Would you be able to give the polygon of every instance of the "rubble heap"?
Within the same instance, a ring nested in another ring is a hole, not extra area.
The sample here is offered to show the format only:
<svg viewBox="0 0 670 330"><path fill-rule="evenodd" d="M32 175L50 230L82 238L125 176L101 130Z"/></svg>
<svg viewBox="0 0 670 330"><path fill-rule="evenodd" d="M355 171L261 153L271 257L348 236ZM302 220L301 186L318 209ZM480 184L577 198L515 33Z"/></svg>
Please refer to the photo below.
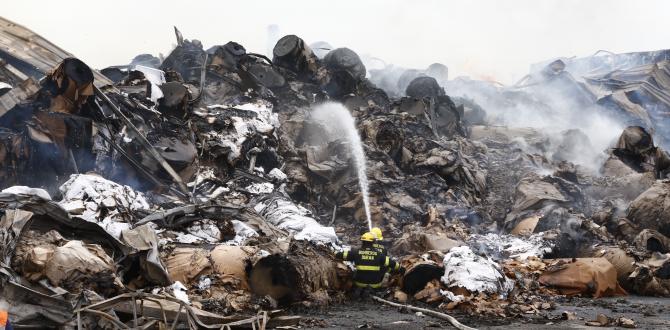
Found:
<svg viewBox="0 0 670 330"><path fill-rule="evenodd" d="M343 137L326 134L324 124L312 118L312 109L327 101L342 103L355 119L366 155L372 223L382 228L391 253L401 259L407 273L387 280L391 289L383 293L401 302L416 300L444 310L459 310L475 315L516 316L553 309L552 297L578 295L597 297L628 294L670 296L670 156L664 151L668 86L662 85L666 60L630 64L618 77L572 77L582 72L562 60L554 61L533 72L524 84L508 87L464 79L447 80L447 66L437 63L424 70L366 70L365 64L351 48L337 48L318 56L301 37L289 35L278 40L271 58L248 51L235 41L206 48L197 40L188 40L176 29L177 47L163 60L144 53L125 65L96 70L25 28L0 18L0 241L2 296L12 304L13 325L55 327L82 325L100 327L178 323L193 328L297 325L299 318L266 312L298 302L311 306L339 301L351 284L351 266L334 259L334 252L354 244L368 226L349 145ZM559 116L554 99L562 96L583 113L610 114L622 128L619 139L606 150L595 150L586 133L577 128L555 134L532 127L505 125L515 107L532 107L539 115ZM654 84L614 84L640 74ZM648 97L633 101L631 91Z"/></svg>

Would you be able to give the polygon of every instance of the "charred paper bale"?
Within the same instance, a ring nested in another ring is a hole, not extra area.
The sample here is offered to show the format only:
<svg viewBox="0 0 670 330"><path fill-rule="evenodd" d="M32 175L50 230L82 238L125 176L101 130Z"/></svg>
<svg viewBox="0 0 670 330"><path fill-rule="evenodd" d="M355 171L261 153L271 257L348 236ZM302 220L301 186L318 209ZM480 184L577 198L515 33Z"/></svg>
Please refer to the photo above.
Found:
<svg viewBox="0 0 670 330"><path fill-rule="evenodd" d="M340 99L350 94L355 93L357 84L357 79L349 72L345 70L338 70L334 71L330 71L327 77L322 84L323 90L332 98L336 99Z"/></svg>
<svg viewBox="0 0 670 330"><path fill-rule="evenodd" d="M270 66L266 65L258 64L253 64L248 67L248 72L255 77L255 79L263 85L268 88L273 89L279 88L285 86L286 82L285 78L278 72Z"/></svg>
<svg viewBox="0 0 670 330"><path fill-rule="evenodd" d="M342 155L349 151L343 144L338 141L329 143L326 147L309 147L305 149L305 155L307 168L311 173L310 179L314 182L324 182L321 180L331 181L335 180L341 176L349 170L348 158Z"/></svg>
<svg viewBox="0 0 670 330"><path fill-rule="evenodd" d="M440 95L435 100L435 105L430 108L430 113L431 123L437 134L450 138L456 135L467 136L466 131L462 121L463 116L464 116L462 107L456 107L448 95Z"/></svg>
<svg viewBox="0 0 670 330"><path fill-rule="evenodd" d="M632 291L640 295L655 296L670 296L670 279L667 278L667 273L663 274L665 278L658 276L658 268L647 265L642 265L637 267L634 272L630 274L628 281L630 284Z"/></svg>
<svg viewBox="0 0 670 330"><path fill-rule="evenodd" d="M74 58L66 58L42 82L43 88L46 91L52 96L50 110L55 112L76 113L81 109L82 105L88 101L89 97L93 95L93 82L94 78L92 70L85 63L78 59Z"/></svg>
<svg viewBox="0 0 670 330"><path fill-rule="evenodd" d="M292 199L298 202L309 202L314 194L314 186L311 178L312 176L308 167L303 163L302 159L295 157L286 160L286 172L288 179L285 190Z"/></svg>
<svg viewBox="0 0 670 330"><path fill-rule="evenodd" d="M670 156L663 150L655 146L652 136L643 127L637 126L628 126L622 133L618 141L616 146L612 151L610 157L603 166L605 175L621 175L623 174L649 172L655 173L658 178L662 178L666 176L670 170Z"/></svg>
<svg viewBox="0 0 670 330"><path fill-rule="evenodd" d="M288 303L301 299L309 299L324 303L328 301L320 301L331 290L344 290L348 284L350 273L349 269L341 263L335 260L333 256L325 246L316 246L309 242L293 241L285 254L273 254L257 260L249 272L249 283L253 292L260 296L269 296L281 303Z"/></svg>
<svg viewBox="0 0 670 330"><path fill-rule="evenodd" d="M422 76L414 79L410 82L405 91L407 96L421 99L424 98L435 98L439 96L445 95L444 89L440 86L435 78L426 76Z"/></svg>
<svg viewBox="0 0 670 330"><path fill-rule="evenodd" d="M545 207L541 210L541 214L538 218L534 231L536 233L548 231L554 229L559 229L564 233L577 233L582 230L580 227L582 223L582 218L571 214L567 208L550 205Z"/></svg>
<svg viewBox="0 0 670 330"><path fill-rule="evenodd" d="M403 274L399 285L402 290L402 292L411 296L416 294L424 289L432 281L439 283L440 279L444 273L444 266L441 264L444 259L444 253L441 251L427 251L419 254L411 255L401 258L400 263L407 271Z"/></svg>
<svg viewBox="0 0 670 330"><path fill-rule="evenodd" d="M411 266L402 277L402 291L410 295L413 295L421 290L431 281L436 279L439 280L444 273L444 267L441 265L433 261L422 261Z"/></svg>
<svg viewBox="0 0 670 330"><path fill-rule="evenodd" d="M357 91L360 82L365 81L366 70L362 62L356 53L347 48L338 48L328 53L324 58L325 73L321 75L319 81L323 90L327 92L331 98L340 99L350 94L363 95L367 95L372 88L367 88L365 84L361 85L363 91Z"/></svg>
<svg viewBox="0 0 670 330"><path fill-rule="evenodd" d="M388 111L390 108L391 101L387 93L382 89L376 87L370 82L366 80L366 84L360 84L359 85L359 90L363 95L363 99L367 101L368 107L376 107L383 110ZM366 87L361 88L362 85Z"/></svg>
<svg viewBox="0 0 670 330"><path fill-rule="evenodd" d="M670 236L670 180L657 181L654 185L639 196L630 204L627 216L629 220L643 229L654 229L666 236Z"/></svg>
<svg viewBox="0 0 670 330"><path fill-rule="evenodd" d="M451 97L456 106L462 109L458 111L464 114L463 115L462 120L464 124L468 126L475 125L484 125L487 123L486 118L487 114L485 110L473 100L471 99L460 97Z"/></svg>
<svg viewBox="0 0 670 330"><path fill-rule="evenodd" d="M246 49L241 45L235 42L231 41L222 46L216 46L209 49L208 51L211 55L211 59L208 64L216 68L223 68L219 71L236 71L242 58L246 53Z"/></svg>
<svg viewBox="0 0 670 330"><path fill-rule="evenodd" d="M630 126L625 129L619 139L616 148L634 155L641 155L649 151L654 148L654 142L652 137L643 127L637 126Z"/></svg>
<svg viewBox="0 0 670 330"><path fill-rule="evenodd" d="M274 64L287 69L297 74L302 78L311 78L316 72L318 68L318 60L312 51L300 37L293 35L288 35L283 37L278 41L273 50L273 62Z"/></svg>
<svg viewBox="0 0 670 330"><path fill-rule="evenodd" d="M196 40L191 41L183 40L179 44L168 56L163 62L160 67L161 70L166 71L171 70L175 71L187 82L199 82L200 80L202 70L205 64L206 52L204 51L200 42Z"/></svg>
<svg viewBox="0 0 670 330"><path fill-rule="evenodd" d="M655 230L651 229L644 229L636 237L634 242L637 247L646 250L653 252L667 253L670 252L670 238L669 238Z"/></svg>
<svg viewBox="0 0 670 330"><path fill-rule="evenodd" d="M44 187L50 190L59 184L55 179L80 171L90 171L94 166L94 158L92 154L93 126L90 120L81 116L72 116L66 113L35 110L35 104L24 107L16 107L2 118L9 121L13 130L26 133L14 135L11 144L5 144L5 148L12 153L5 154L9 157L8 161L14 160L16 166L12 167L14 181L23 185ZM9 134L9 129L4 132Z"/></svg>
<svg viewBox="0 0 670 330"><path fill-rule="evenodd" d="M129 70L123 80L116 84L116 86L122 93L127 94L129 99L133 99L138 101L148 99L155 103L161 96L161 92L158 85L161 83L160 76L152 77L151 72L154 69L148 68L136 67L136 68ZM124 104L129 107L134 107L130 101L119 97L117 101ZM151 78L159 78L155 80L156 84L152 82Z"/></svg>
<svg viewBox="0 0 670 330"><path fill-rule="evenodd" d="M399 162L401 157L404 140L404 132L391 121L380 118L364 123L365 131L365 136L373 142L378 148L386 153L397 162Z"/></svg>
<svg viewBox="0 0 670 330"><path fill-rule="evenodd" d="M392 107L392 111L400 113L405 112L414 115L418 117L422 117L429 112L428 108L429 104L423 100L416 99L412 98L402 98L399 100L395 101Z"/></svg>
<svg viewBox="0 0 670 330"><path fill-rule="evenodd" d="M65 240L57 231L53 230L45 233L41 233L31 230L27 230L22 236L16 247L16 251L12 259L11 265L14 270L20 273L25 278L34 281L44 277L44 269L48 260L52 257L55 250L58 246L64 244ZM14 217L20 214L15 211L9 213L9 217Z"/></svg>
<svg viewBox="0 0 670 330"><path fill-rule="evenodd" d="M273 113L271 104L261 103L254 104L250 103L230 108L219 105L209 107L208 114L202 116L205 120L200 119L195 121L200 133L199 139L210 156L217 157L233 166L240 162L245 162L244 155L256 146L263 150L270 149L275 142L273 133L278 125L276 114ZM273 151L264 152L259 155L259 166L275 166L279 160ZM269 167L268 171L274 167Z"/></svg>
<svg viewBox="0 0 670 330"><path fill-rule="evenodd" d="M567 208L573 205L581 205L583 198L581 191L577 186L565 180L555 177L547 176L542 178L531 175L522 179L517 186L514 198L514 204L512 210L507 216L505 222L505 228L510 231L521 221L532 216L539 215L541 219L547 215L546 220L552 223L546 229L554 228L561 223L558 219L565 220L570 219L569 215L560 216L563 212L562 208ZM551 210L557 210L558 214L552 214Z"/></svg>
<svg viewBox="0 0 670 330"><path fill-rule="evenodd" d="M204 103L212 105L219 104L230 104L234 102L238 99L242 92L242 86L238 80L226 76L227 79L221 79L215 78L207 81L203 90L201 98Z"/></svg>
<svg viewBox="0 0 670 330"><path fill-rule="evenodd" d="M188 103L190 96L189 89L184 84L177 82L167 82L159 86L164 96L159 101L159 111L165 115L183 119L186 114Z"/></svg>
<svg viewBox="0 0 670 330"><path fill-rule="evenodd" d="M0 162L3 166L0 169L0 181L9 186L15 185L16 181L19 180L17 173L23 170L21 168L26 166L25 162L21 160L28 158L28 150L23 142L24 140L20 133L4 128L0 130Z"/></svg>
<svg viewBox="0 0 670 330"><path fill-rule="evenodd" d="M547 238L551 238L553 246L550 252L544 254L544 258L568 258L587 255L594 241L599 241L608 240L609 237L599 236L602 232L606 233L605 228L600 232L591 227L591 222L583 218L583 216L571 214L567 209L560 207L549 207L543 212L547 212L539 218L537 224L534 228L534 233L543 233Z"/></svg>
<svg viewBox="0 0 670 330"><path fill-rule="evenodd" d="M464 108L456 106L449 96L445 95L444 90L433 77L421 76L412 80L406 89L406 95L412 98L418 99L430 105L427 108L431 126L435 133L449 137L459 134L465 136L465 130L462 121L464 114Z"/></svg>
<svg viewBox="0 0 670 330"><path fill-rule="evenodd" d="M375 111L375 110L388 111L390 107L390 100L385 91L377 87L370 81L366 79L363 79L356 84L352 94L342 97L341 101L346 107L352 111L361 111L366 112L370 110Z"/></svg>
<svg viewBox="0 0 670 330"><path fill-rule="evenodd" d="M324 64L329 70L338 71L342 70L348 72L353 77L358 80L364 79L366 75L366 68L358 55L352 50L348 48L338 48L329 52L324 58Z"/></svg>

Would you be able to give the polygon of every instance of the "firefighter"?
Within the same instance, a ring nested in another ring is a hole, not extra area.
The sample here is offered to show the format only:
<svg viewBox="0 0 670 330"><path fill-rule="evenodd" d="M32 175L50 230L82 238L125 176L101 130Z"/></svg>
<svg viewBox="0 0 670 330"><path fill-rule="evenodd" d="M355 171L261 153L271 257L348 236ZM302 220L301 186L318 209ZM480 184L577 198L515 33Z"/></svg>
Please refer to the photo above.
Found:
<svg viewBox="0 0 670 330"><path fill-rule="evenodd" d="M371 233L375 236L375 242L373 243L373 247L379 251L383 256L387 255L386 247L383 245L382 240L383 242L383 237L381 229L378 227L373 227L370 232Z"/></svg>
<svg viewBox="0 0 670 330"><path fill-rule="evenodd" d="M400 273L404 273L404 268L392 258L379 252L373 245L375 241L375 237L371 232L366 232L361 237L361 247L357 249L346 250L342 252L338 252L336 256L340 259L353 262L355 264L354 281L356 288L353 295L358 296L371 289L380 289L386 272Z"/></svg>

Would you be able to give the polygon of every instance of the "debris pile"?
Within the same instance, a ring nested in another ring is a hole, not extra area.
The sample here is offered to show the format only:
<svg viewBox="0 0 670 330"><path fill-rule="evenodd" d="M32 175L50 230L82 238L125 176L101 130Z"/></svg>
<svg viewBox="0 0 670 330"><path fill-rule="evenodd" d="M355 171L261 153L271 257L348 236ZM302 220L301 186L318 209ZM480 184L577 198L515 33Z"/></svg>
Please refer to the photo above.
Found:
<svg viewBox="0 0 670 330"><path fill-rule="evenodd" d="M163 327L214 328L297 326L301 319L276 311L294 305L323 306L340 301L351 286L352 266L336 260L334 252L356 245L361 234L369 230L364 200L368 200L372 224L382 228L389 253L399 258L407 273L386 279L390 289L380 293L401 303L418 301L444 311L456 310L476 316L519 317L555 309L554 297L577 295L595 298L631 294L670 297L670 157L666 151L670 86L666 86L667 58L614 55L609 69L587 70L595 59L552 61L536 67L519 85L509 87L461 78L449 80L447 67L436 62L425 70L405 70L395 67L371 71L351 48L313 49L297 35L284 36L275 45L272 58L250 52L234 41L205 49L200 40L188 40L175 28L177 47L163 60L144 53L125 65L96 70L22 26L0 18L0 257L0 289L10 303L14 326L75 327ZM353 117L363 148L369 195L361 191L351 143L313 113L324 102L337 102ZM617 134L597 137L582 122L559 132L519 118L528 110L561 124L585 118L616 123ZM599 319L592 324L634 326L632 319Z"/></svg>

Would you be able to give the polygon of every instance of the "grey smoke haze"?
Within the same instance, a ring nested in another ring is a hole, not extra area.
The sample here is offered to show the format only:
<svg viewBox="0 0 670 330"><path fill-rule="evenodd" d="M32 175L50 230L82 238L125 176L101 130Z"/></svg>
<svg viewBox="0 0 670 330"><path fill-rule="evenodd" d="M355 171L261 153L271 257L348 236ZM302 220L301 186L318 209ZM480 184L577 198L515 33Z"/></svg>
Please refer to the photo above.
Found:
<svg viewBox="0 0 670 330"><path fill-rule="evenodd" d="M488 124L519 128L533 128L550 142L541 151L519 138L520 145L526 152L541 154L550 159L554 158L568 161L581 166L594 174L598 173L607 156L606 152L619 137L626 124L616 120L597 105L586 106L578 102L575 93L570 89L571 85L561 82L554 82L551 86L537 85L532 88L514 89L506 89L506 93L522 93L531 98L523 102L510 102L510 100L525 100L520 97L507 99L498 87L466 84L453 81L448 84L447 89L451 96L459 96L474 100L486 110Z"/></svg>
<svg viewBox="0 0 670 330"><path fill-rule="evenodd" d="M97 68L127 63L138 53L167 54L175 42L172 26L177 25L188 39L197 38L207 46L234 40L244 45L247 50L262 53L267 50L268 25L277 24L282 34L297 34L309 43L324 40L337 47L346 46L362 54L371 54L401 67L422 69L434 62L441 62L449 66L451 77L467 75L480 79L491 79L510 84L526 74L531 63L558 56L587 56L600 49L619 52L661 49L668 47L665 31L670 31L670 20L666 19L670 8L670 1L576 0L515 0L507 1L485 0L452 1L448 0L404 1L399 0L343 1L333 2L300 0L292 1L149 1L100 1L66 0L61 1L5 0L2 6L2 15L37 32Z"/></svg>

